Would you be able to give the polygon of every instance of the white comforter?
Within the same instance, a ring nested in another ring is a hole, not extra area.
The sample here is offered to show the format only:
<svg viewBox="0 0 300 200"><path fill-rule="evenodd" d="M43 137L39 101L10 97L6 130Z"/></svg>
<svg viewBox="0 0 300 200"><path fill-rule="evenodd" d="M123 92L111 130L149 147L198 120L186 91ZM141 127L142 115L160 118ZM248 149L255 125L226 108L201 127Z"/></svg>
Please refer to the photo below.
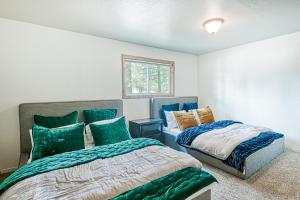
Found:
<svg viewBox="0 0 300 200"><path fill-rule="evenodd" d="M195 138L191 144L191 147L195 148L215 157L223 160L227 159L234 149L241 143L257 136L262 132L271 130L267 128L236 123L221 129L217 129L201 134Z"/></svg>
<svg viewBox="0 0 300 200"><path fill-rule="evenodd" d="M150 146L145 148L133 151L129 153L105 159L99 159L86 164L79 165L71 168L61 169L38 175L26 179L17 183L5 192L3 194L0 199L20 199L24 200L29 199L90 199L110 199L130 190L173 172L188 167L194 167L201 168L202 166L200 162L187 154L181 153L170 148L161 146Z"/></svg>

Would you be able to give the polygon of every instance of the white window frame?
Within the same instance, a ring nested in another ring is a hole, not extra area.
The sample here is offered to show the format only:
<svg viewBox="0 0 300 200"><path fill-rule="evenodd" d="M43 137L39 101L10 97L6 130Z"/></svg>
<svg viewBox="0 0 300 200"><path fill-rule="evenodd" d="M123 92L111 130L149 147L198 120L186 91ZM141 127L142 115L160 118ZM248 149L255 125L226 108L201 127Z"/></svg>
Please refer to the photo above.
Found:
<svg viewBox="0 0 300 200"><path fill-rule="evenodd" d="M170 61L158 59L148 58L144 57L127 55L123 54L122 57L122 98L125 99L133 99L142 98L161 97L172 97L174 96L175 84L174 77L175 79L175 63L174 61ZM150 63L162 64L169 65L170 67L170 93L166 94L150 94L144 95L146 94L127 95L126 92L126 86L125 79L126 81L125 74L125 62L126 60L130 60L134 61Z"/></svg>

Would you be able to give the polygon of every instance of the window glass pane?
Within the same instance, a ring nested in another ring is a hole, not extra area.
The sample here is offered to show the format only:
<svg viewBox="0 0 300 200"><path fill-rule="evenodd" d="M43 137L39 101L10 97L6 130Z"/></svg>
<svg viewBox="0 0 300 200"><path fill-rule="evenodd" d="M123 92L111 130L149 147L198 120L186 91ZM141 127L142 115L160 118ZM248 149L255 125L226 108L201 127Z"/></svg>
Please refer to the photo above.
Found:
<svg viewBox="0 0 300 200"><path fill-rule="evenodd" d="M164 64L152 62L141 60L135 60L125 59L124 61L123 59L124 67L123 71L124 75L124 88L125 96L147 96L156 95L168 96L172 95L172 90L173 86L172 79L172 69L173 65L169 64Z"/></svg>
<svg viewBox="0 0 300 200"><path fill-rule="evenodd" d="M160 72L161 92L164 93L170 93L170 67L162 65L160 67Z"/></svg>
<svg viewBox="0 0 300 200"><path fill-rule="evenodd" d="M147 65L145 65L142 63L133 62L129 62L129 67L130 83L127 87L129 86L128 90L129 94L147 94L148 89L147 80L148 75L147 74Z"/></svg>
<svg viewBox="0 0 300 200"><path fill-rule="evenodd" d="M149 85L149 89L150 87L149 93L153 94L158 93L160 93L160 85L159 70L159 66L155 65L151 65L153 66L149 66L149 77L150 75L149 80L150 78Z"/></svg>
<svg viewBox="0 0 300 200"><path fill-rule="evenodd" d="M126 90L127 94L146 94L148 90L147 85L147 66L143 65L143 63L134 62L130 62L126 61L125 64L125 72Z"/></svg>

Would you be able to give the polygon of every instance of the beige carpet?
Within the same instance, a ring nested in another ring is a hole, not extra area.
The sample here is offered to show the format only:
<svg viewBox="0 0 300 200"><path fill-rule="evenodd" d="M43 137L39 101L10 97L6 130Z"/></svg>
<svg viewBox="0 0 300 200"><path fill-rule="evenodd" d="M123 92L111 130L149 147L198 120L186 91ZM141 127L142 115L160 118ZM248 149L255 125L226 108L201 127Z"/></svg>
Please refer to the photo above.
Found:
<svg viewBox="0 0 300 200"><path fill-rule="evenodd" d="M278 199L283 200L285 199L290 200L300 200L300 153L289 150L285 150L287 151L270 163L256 174L248 179L246 180L242 180L234 176L217 169L208 165L204 165L204 169L212 174L216 177L220 184L216 184L212 191L212 200L267 200L271 199L278 200Z"/></svg>

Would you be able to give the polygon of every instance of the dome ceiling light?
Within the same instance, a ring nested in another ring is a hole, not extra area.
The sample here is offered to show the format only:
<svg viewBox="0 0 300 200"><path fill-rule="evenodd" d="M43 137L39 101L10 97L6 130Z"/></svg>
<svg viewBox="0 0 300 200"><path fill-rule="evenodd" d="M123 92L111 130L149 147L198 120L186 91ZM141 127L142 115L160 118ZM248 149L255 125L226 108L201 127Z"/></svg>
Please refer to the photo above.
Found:
<svg viewBox="0 0 300 200"><path fill-rule="evenodd" d="M204 22L203 25L205 29L208 33L213 34L219 31L221 27L224 22L224 19L220 18L212 18L214 19L210 19Z"/></svg>

